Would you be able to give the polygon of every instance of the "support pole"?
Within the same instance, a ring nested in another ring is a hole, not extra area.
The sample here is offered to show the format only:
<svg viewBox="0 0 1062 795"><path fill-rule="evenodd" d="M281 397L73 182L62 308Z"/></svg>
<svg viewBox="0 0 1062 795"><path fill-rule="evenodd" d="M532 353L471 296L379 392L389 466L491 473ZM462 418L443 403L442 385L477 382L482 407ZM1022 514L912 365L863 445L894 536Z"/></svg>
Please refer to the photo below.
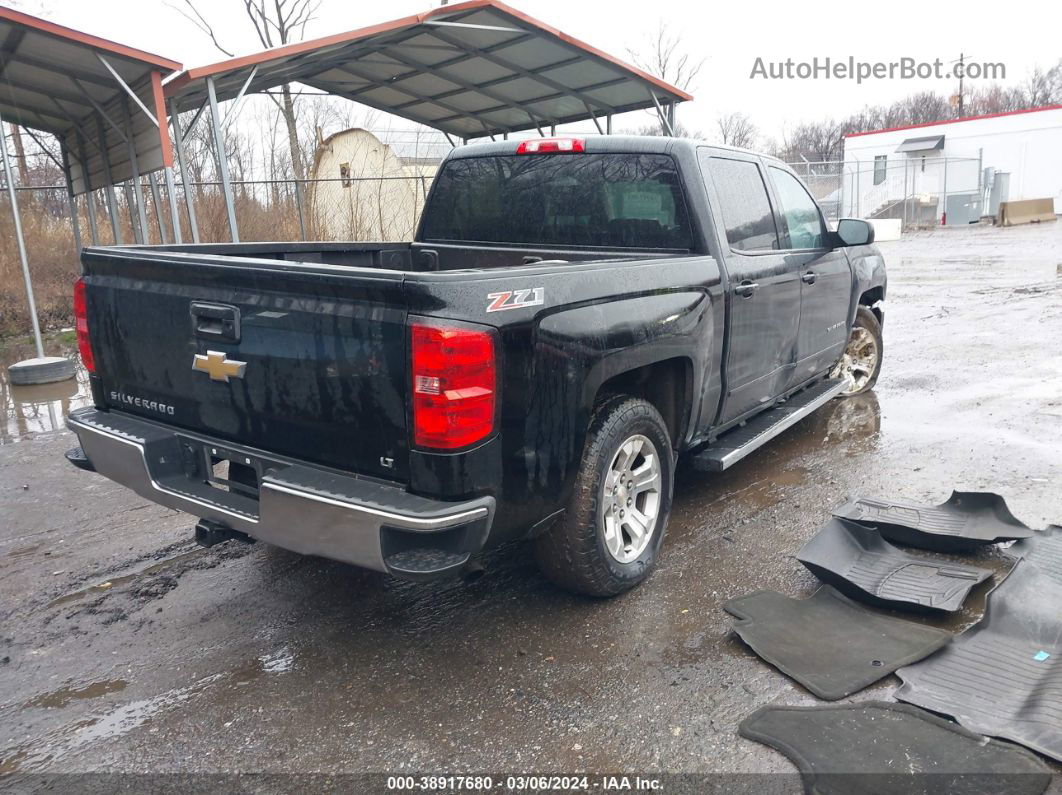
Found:
<svg viewBox="0 0 1062 795"><path fill-rule="evenodd" d="M664 132L670 136L674 136L673 128L667 115L653 92L650 92L650 96L655 107Z"/></svg>
<svg viewBox="0 0 1062 795"><path fill-rule="evenodd" d="M856 200L855 209L855 218L863 218L861 211L861 167L860 162L856 158L855 187Z"/></svg>
<svg viewBox="0 0 1062 795"><path fill-rule="evenodd" d="M59 138L62 167L66 184L67 194L76 251L80 253L82 246L81 236L77 206L72 183L69 157L65 143Z"/></svg>
<svg viewBox="0 0 1062 795"><path fill-rule="evenodd" d="M139 224L139 243L144 244L149 242L148 224L145 209L145 205L141 182L141 177L136 150L134 131L128 100L123 98L122 106L125 118L127 134L127 144L131 170L132 194L136 207ZM132 217L132 206L129 210Z"/></svg>
<svg viewBox="0 0 1062 795"><path fill-rule="evenodd" d="M189 182L184 147L183 134L180 128L178 112L174 103L171 99L169 105L170 117L174 134L174 138L184 193L186 207L193 243L200 243L199 233L194 205L194 200ZM172 175L168 174L168 184L172 179ZM177 223L175 230L180 228ZM171 197L174 195L171 188Z"/></svg>
<svg viewBox="0 0 1062 795"><path fill-rule="evenodd" d="M38 358L44 358L44 352L29 268L28 261L12 171L10 165L6 140L2 133L3 121L0 117L0 152L2 156L3 169L10 201L17 243L31 318L35 344Z"/></svg>
<svg viewBox="0 0 1062 795"><path fill-rule="evenodd" d="M155 220L158 230L161 243L166 244L170 242L167 235L165 227L162 220L161 207L161 197L157 180L153 171L148 174L150 189L154 207Z"/></svg>
<svg viewBox="0 0 1062 795"><path fill-rule="evenodd" d="M99 238L98 227L95 204L95 192L91 190L85 193L86 199L90 230L90 235L93 245L99 245Z"/></svg>
<svg viewBox="0 0 1062 795"><path fill-rule="evenodd" d="M598 134L605 134L601 124L598 119L597 116L592 108L589 103L584 102L584 106L589 114L597 130Z"/></svg>
<svg viewBox="0 0 1062 795"><path fill-rule="evenodd" d="M152 95L155 110L154 119L159 137L159 143L162 156L162 164L167 193L173 242L180 244L182 240L176 196L173 179L173 166L174 162L172 142L170 138L166 112L166 105L162 83L162 73L154 70L151 75ZM161 214L161 208L156 204L156 212Z"/></svg>
<svg viewBox="0 0 1062 795"><path fill-rule="evenodd" d="M99 239L95 205L95 196L89 172L84 139L79 131L76 131L78 146L78 156L80 160L83 178L85 183L85 193L92 245L99 245Z"/></svg>
<svg viewBox="0 0 1062 795"><path fill-rule="evenodd" d="M164 170L164 176L170 211L173 242L177 244L183 243L183 238L177 206L176 195L172 167L166 167Z"/></svg>
<svg viewBox="0 0 1062 795"><path fill-rule="evenodd" d="M947 199L948 193L947 188L948 166L948 159L945 155L943 166L943 207L941 217L941 226L946 225L947 221Z"/></svg>
<svg viewBox="0 0 1062 795"><path fill-rule="evenodd" d="M231 239L234 244L240 242L235 212L234 201L228 167L223 135L217 102L215 85L213 77L208 77L206 81L217 157L222 186L228 217Z"/></svg>
<svg viewBox="0 0 1062 795"><path fill-rule="evenodd" d="M908 208L908 165L905 159L904 161L904 187L903 192L904 196L903 205L903 230L907 232L908 222L907 224Z"/></svg>
<svg viewBox="0 0 1062 795"><path fill-rule="evenodd" d="M122 237L117 214L117 202L114 190L114 185L110 165L108 148L102 118L97 115L97 126L105 180L104 191L115 245L122 245Z"/></svg>
<svg viewBox="0 0 1062 795"><path fill-rule="evenodd" d="M135 243L142 244L145 242L143 232L134 213L134 209L136 202L134 198L132 185L130 180L127 180L122 183L121 189L123 193L131 226L133 230Z"/></svg>

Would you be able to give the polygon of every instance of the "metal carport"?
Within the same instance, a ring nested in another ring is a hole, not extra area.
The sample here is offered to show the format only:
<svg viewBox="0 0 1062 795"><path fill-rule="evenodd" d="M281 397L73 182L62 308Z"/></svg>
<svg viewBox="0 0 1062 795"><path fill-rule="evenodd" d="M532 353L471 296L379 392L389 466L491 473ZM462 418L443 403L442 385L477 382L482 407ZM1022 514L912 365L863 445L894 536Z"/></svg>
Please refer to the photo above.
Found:
<svg viewBox="0 0 1062 795"><path fill-rule="evenodd" d="M139 176L164 168L169 192L172 219L176 220L172 181L172 153L164 109L162 77L182 67L180 63L65 27L8 8L0 7L0 129L4 121L19 125L47 152L36 133L54 134L60 144L60 159L55 160L66 181L76 247L81 248L75 197L94 189L104 188L115 242L122 242L113 185L124 180L132 180L137 215L132 222L139 243L147 239L147 223ZM14 183L5 141L0 139L5 179L14 217L17 240L39 359L44 356ZM92 241L97 242L97 227L93 202L87 202Z"/></svg>
<svg viewBox="0 0 1062 795"><path fill-rule="evenodd" d="M362 29L311 40L184 71L165 84L179 160L188 129L176 129L179 112L197 111L189 130L207 110L212 123L232 241L239 241L231 184L225 159L218 103L269 90L290 83L300 83L419 123L464 140L536 129L540 135L560 124L592 120L600 132L611 131L612 115L636 110L656 109L666 130L673 129L675 104L692 99L689 94L495 0L472 0Z"/></svg>

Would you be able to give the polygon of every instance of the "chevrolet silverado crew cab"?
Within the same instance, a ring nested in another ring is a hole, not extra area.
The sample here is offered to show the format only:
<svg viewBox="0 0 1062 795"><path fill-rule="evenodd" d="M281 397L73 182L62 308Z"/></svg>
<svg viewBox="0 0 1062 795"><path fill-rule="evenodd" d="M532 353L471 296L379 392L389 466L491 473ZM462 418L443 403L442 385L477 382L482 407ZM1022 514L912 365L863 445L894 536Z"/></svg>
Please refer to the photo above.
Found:
<svg viewBox="0 0 1062 795"><path fill-rule="evenodd" d="M870 390L881 368L885 270L868 222L844 218L831 231L813 197L788 167L769 157L685 139L605 136L496 142L456 148L439 168L414 242L127 246L85 248L74 300L79 344L95 405L72 412L67 421L81 445L66 455L72 462L127 486L145 498L199 517L197 539L207 544L235 536L406 577L424 579L461 572L483 548L528 538L545 575L566 588L592 595L614 595L644 580L657 560L671 507L676 461L708 471L723 470L832 398Z"/></svg>

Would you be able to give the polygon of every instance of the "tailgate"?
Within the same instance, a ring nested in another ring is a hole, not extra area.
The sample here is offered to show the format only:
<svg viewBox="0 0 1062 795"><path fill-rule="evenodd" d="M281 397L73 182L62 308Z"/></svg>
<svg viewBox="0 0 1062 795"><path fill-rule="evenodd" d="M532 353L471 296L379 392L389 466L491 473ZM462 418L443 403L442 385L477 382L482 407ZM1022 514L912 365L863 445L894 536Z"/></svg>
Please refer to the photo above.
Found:
<svg viewBox="0 0 1062 795"><path fill-rule="evenodd" d="M106 253L98 250L84 252L90 336L107 406L208 435L318 464L404 481L407 472L405 308L403 302L402 273L224 257L129 250Z"/></svg>

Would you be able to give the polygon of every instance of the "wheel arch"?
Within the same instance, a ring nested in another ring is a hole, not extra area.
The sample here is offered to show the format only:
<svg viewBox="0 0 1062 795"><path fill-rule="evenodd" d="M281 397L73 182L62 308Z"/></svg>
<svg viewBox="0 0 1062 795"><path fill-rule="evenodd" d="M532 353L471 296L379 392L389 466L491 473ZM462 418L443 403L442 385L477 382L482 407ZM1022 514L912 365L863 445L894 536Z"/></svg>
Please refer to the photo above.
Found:
<svg viewBox="0 0 1062 795"><path fill-rule="evenodd" d="M861 293L858 299L858 306L865 306L874 314L878 321L879 325L883 325L884 320L883 305L885 294L885 287L881 285L866 290Z"/></svg>
<svg viewBox="0 0 1062 795"><path fill-rule="evenodd" d="M653 405L660 414L668 430L674 449L681 449L689 428L693 403L692 387L693 381L693 363L688 357L678 356L634 367L612 376L600 384L592 402L595 409L610 397L617 395L627 395L641 398Z"/></svg>

